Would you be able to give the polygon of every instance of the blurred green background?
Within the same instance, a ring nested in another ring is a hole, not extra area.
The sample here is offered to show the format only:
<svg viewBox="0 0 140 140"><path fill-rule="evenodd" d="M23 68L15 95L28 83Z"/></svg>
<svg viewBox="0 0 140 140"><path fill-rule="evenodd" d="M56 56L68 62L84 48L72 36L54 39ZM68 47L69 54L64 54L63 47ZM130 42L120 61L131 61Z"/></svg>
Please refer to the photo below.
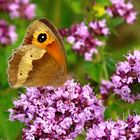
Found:
<svg viewBox="0 0 140 140"><path fill-rule="evenodd" d="M0 12L0 19L4 19L9 23L7 24L12 24L16 26L16 31L18 35L18 40L14 44L5 46L0 45L0 139L7 140L17 140L21 139L21 130L23 126L20 122L9 122L9 116L8 109L13 107L12 101L18 97L20 89L13 89L9 87L7 79L7 66L8 58L11 54L13 49L18 47L22 41L26 30L31 21L26 19L18 18L11 20L8 14ZM82 21L86 19L87 13L86 9L92 4L94 0L40 0L42 1L35 0L30 1L36 5L36 15L35 19L42 17L48 18L50 20L55 24L57 28L69 28L72 24L76 23L80 23ZM116 27L116 32L110 35L105 49L106 53L104 60L109 76L114 72L116 62L124 59L124 55L131 50L140 49L140 19L138 14L136 23L132 25L122 24ZM71 46L65 43L65 49L67 54L68 66L70 73L76 77L82 84L89 83L89 82L94 85L94 81L100 84L100 80L104 77L102 73L103 69L102 61L97 57L93 63L89 62L85 62L83 58L78 56L71 50ZM122 118L127 115L131 112L140 113L140 103L138 100L135 104L130 104L123 102L115 96L110 96L110 97L107 103L107 108L105 114L105 118L113 118L111 119ZM140 5L139 0L133 0L134 7L139 14L140 11ZM85 79L87 73L92 79ZM102 2L101 0L97 0L98 2ZM83 139L80 136L79 139Z"/></svg>

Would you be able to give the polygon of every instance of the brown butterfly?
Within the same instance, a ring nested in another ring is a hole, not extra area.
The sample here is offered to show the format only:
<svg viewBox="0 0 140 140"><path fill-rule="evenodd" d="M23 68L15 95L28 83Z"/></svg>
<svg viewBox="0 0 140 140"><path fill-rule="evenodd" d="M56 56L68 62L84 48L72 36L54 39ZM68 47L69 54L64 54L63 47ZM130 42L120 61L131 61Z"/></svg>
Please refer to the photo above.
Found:
<svg viewBox="0 0 140 140"><path fill-rule="evenodd" d="M29 87L30 86L37 87L46 86L44 85L58 86L63 84L67 78L67 74L66 57L63 42L60 35L55 27L51 22L46 19L40 19L33 21L29 26L24 37L23 42L19 48L14 51L12 55L9 59L9 63L8 74L9 82L12 87L17 88L23 86Z"/></svg>

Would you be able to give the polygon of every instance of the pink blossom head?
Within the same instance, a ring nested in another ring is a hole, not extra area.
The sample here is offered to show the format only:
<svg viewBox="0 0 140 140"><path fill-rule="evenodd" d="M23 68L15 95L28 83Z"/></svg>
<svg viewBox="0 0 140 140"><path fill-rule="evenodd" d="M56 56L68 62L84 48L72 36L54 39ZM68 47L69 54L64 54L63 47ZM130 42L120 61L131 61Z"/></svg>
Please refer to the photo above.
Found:
<svg viewBox="0 0 140 140"><path fill-rule="evenodd" d="M140 68L140 51L135 50L133 53L129 53L126 57L126 61L120 62L118 63L116 72L115 73L112 77L113 86L114 88L114 92L119 95L120 95L123 100L133 103L137 100L140 99Z"/></svg>
<svg viewBox="0 0 140 140"><path fill-rule="evenodd" d="M99 100L97 99L92 91L92 88L88 85L83 86L83 87L72 79L72 80L65 81L67 82L61 87L56 88L52 87L32 88L27 88L27 90L26 94L21 94L21 95L19 99L14 101L14 108L9 110L10 112L10 120L20 120L18 121L24 122L27 127L23 129L23 139L49 139L47 140L56 139L73 139L85 129L86 129L92 126L92 124L96 123L96 124L102 121L103 121L103 116L104 108Z"/></svg>

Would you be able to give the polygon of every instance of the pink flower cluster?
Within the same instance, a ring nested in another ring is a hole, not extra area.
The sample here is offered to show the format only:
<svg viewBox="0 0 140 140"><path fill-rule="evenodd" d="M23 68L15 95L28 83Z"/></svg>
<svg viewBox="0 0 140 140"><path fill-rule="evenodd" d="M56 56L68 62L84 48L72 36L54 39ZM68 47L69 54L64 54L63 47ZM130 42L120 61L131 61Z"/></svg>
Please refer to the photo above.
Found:
<svg viewBox="0 0 140 140"><path fill-rule="evenodd" d="M126 61L120 62L117 65L116 70L112 77L110 81L102 80L100 88L100 93L103 95L107 95L111 92L113 92L118 95L122 98L122 100L132 103L136 102L135 101L140 99L140 51L136 50L132 53L129 53L126 57Z"/></svg>
<svg viewBox="0 0 140 140"><path fill-rule="evenodd" d="M35 11L36 5L32 3L30 3L30 0L0 0L0 12L4 12L9 14L11 18L11 19L15 19L15 18L19 17L30 20L35 17ZM15 42L17 39L17 34L15 32L15 28L17 28L13 25L8 25L6 21L2 19L0 19L0 44L3 45L8 45Z"/></svg>
<svg viewBox="0 0 140 140"><path fill-rule="evenodd" d="M78 83L73 80L69 80L61 87L55 88L51 87L33 88L27 88L26 94L21 94L19 99L14 101L14 108L9 110L10 112L10 120L18 120L25 123L25 125L28 127L23 129L23 134L22 139L25 140L39 139L42 140L63 139L72 140L85 129L92 127L93 124L97 124L103 121L103 116L104 108L101 103L101 101L96 98L92 90L92 88L87 85L83 86L83 87Z"/></svg>
<svg viewBox="0 0 140 140"><path fill-rule="evenodd" d="M95 35L99 35L99 36L103 35L106 36L110 34L109 28L108 28L106 24L106 20L104 18L103 20L92 22L89 23L89 27L91 28Z"/></svg>
<svg viewBox="0 0 140 140"><path fill-rule="evenodd" d="M86 140L139 140L140 138L140 115L135 115L137 116L129 116L125 121L121 120L119 120L116 122L112 121L108 121L102 122L96 125L97 124L93 124L93 127L88 130L87 136Z"/></svg>
<svg viewBox="0 0 140 140"><path fill-rule="evenodd" d="M31 4L29 0L14 0L11 4L10 2L9 9L10 15L12 19L13 19L17 17L21 17L26 19L30 19L29 20L35 17L35 11L36 5L32 3Z"/></svg>
<svg viewBox="0 0 140 140"><path fill-rule="evenodd" d="M17 40L17 35L15 31L15 26L13 25L8 25L6 21L3 19L1 19L0 22L0 44L5 45L7 45L13 43Z"/></svg>
<svg viewBox="0 0 140 140"><path fill-rule="evenodd" d="M32 3L30 3L30 0L12 0L6 1L8 0L4 1L6 0L1 0L0 3L0 11L4 12L8 12L10 15L11 19L18 18L16 17L21 17L26 19L30 19L29 20L35 17L35 11L36 5Z"/></svg>
<svg viewBox="0 0 140 140"><path fill-rule="evenodd" d="M100 89L100 93L103 95L107 95L111 92L113 87L113 83L111 81L107 80L102 80L101 82Z"/></svg>
<svg viewBox="0 0 140 140"><path fill-rule="evenodd" d="M120 95L123 100L130 102L132 102L132 103L138 99L140 99L140 67L140 51L135 50L131 55L131 53L126 56L126 61L118 63L116 72L115 73L112 77L112 81L114 88L114 92L119 95Z"/></svg>
<svg viewBox="0 0 140 140"><path fill-rule="evenodd" d="M71 44L74 51L80 55L84 56L85 60L87 61L91 61L93 57L93 55L98 53L98 47L103 45L105 43L100 40L99 40L97 36L105 36L109 34L109 29L108 29L106 24L106 20L100 20L102 21L90 22L89 25L85 25L85 23L83 22L79 24L74 25L68 30L69 29L60 30L61 35L63 36L67 36L67 42Z"/></svg>
<svg viewBox="0 0 140 140"><path fill-rule="evenodd" d="M102 46L103 44L103 42L94 37L93 34L89 33L89 29L88 26L86 26L83 22L79 25L77 25L71 28L74 28L70 31L72 31L70 35L70 36L67 37L67 42L71 44L72 44L72 49L79 54L84 56L85 60L87 61L91 61L93 56L93 54L97 54L98 53L97 46Z"/></svg>
<svg viewBox="0 0 140 140"><path fill-rule="evenodd" d="M123 18L128 24L130 24L134 23L134 22L136 19L136 15L137 15L136 11L135 11L132 3L131 2L125 3L125 1L123 0L110 0L111 2L111 6L107 8L107 12L111 17L114 16L119 16Z"/></svg>

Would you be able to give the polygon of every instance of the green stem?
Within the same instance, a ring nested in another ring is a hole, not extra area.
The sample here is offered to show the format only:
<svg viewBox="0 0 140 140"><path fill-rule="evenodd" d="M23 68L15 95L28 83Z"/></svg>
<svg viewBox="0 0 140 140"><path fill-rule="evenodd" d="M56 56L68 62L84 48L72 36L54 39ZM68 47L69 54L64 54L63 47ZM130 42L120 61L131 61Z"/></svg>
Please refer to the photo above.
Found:
<svg viewBox="0 0 140 140"><path fill-rule="evenodd" d="M102 63L102 67L103 69L102 74L102 78L108 80L109 80L109 76L106 63L105 58L106 57L105 46L102 48L101 49L99 55L100 53L100 60Z"/></svg>
<svg viewBox="0 0 140 140"><path fill-rule="evenodd" d="M108 71L107 70L106 63L103 59L103 67L104 77L107 81L109 78Z"/></svg>
<svg viewBox="0 0 140 140"><path fill-rule="evenodd" d="M61 6L62 2L58 0L55 0L54 3L54 19L53 19L56 26L58 27L60 24L61 10Z"/></svg>

